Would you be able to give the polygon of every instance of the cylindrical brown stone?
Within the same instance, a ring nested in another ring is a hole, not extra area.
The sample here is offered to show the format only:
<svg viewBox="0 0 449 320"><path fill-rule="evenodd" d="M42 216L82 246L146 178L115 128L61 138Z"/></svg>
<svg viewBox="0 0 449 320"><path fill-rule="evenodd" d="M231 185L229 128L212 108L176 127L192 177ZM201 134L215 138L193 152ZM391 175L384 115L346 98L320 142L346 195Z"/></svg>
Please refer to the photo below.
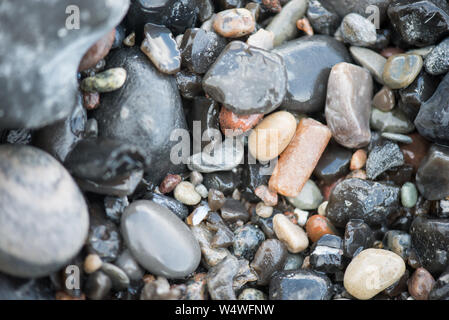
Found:
<svg viewBox="0 0 449 320"><path fill-rule="evenodd" d="M326 147L332 135L328 127L315 120L308 118L303 118L298 125L295 135L288 146L281 155L277 164L269 181L269 187L282 195L287 196L294 197L298 195L306 182L310 177L313 171Z"/></svg>

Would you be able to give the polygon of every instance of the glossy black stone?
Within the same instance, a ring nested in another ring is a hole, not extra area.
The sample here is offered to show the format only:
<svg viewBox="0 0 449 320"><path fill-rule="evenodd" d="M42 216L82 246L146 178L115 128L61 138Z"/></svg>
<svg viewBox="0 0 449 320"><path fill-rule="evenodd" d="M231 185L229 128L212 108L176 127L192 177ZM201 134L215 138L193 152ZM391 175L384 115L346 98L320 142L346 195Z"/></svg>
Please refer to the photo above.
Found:
<svg viewBox="0 0 449 320"><path fill-rule="evenodd" d="M199 96L194 98L192 107L187 118L188 125L192 134L193 148L193 154L201 152L203 148L211 142L214 138L221 137L219 122L220 107L218 103L211 99L201 96Z"/></svg>
<svg viewBox="0 0 449 320"><path fill-rule="evenodd" d="M189 214L189 208L177 200L171 197L156 193L150 192L146 192L142 199L149 200L150 200L168 209L172 212L182 220L184 220Z"/></svg>
<svg viewBox="0 0 449 320"><path fill-rule="evenodd" d="M157 185L169 173L178 173L185 170L185 165L181 163L177 164L169 160L172 147L180 142L169 139L174 129L187 129L181 101L174 77L160 73L148 60L148 59L137 47L113 50L109 55L108 67L121 67L127 70L127 80L123 87L115 91L102 96L100 107L95 111L94 116L98 120L99 136L109 138L113 140L121 140L141 148L145 152L146 172L146 178Z"/></svg>
<svg viewBox="0 0 449 320"><path fill-rule="evenodd" d="M73 21L66 11L72 15L73 1L65 0L55 2L50 0L26 3L12 0L4 0L0 8L0 38L2 42L0 49L0 102L0 128L39 128L65 118L69 116L76 103L76 96L78 92L77 73L79 62L89 47L115 27L125 15L129 5L127 0L110 1L102 0L97 1L81 0L76 2L77 8L82 8L86 14L80 23L84 26L73 32L64 26L73 27Z"/></svg>
<svg viewBox="0 0 449 320"><path fill-rule="evenodd" d="M227 108L238 114L270 113L280 106L285 96L287 84L287 74L283 59L278 54L258 48L250 46L243 42L239 41L232 41L225 48L215 62L209 69L203 79L203 88L205 92L215 100L221 103Z"/></svg>
<svg viewBox="0 0 449 320"><path fill-rule="evenodd" d="M273 216L277 213L282 213L275 209L272 216L268 218L263 218L256 214L255 209L254 207L254 209L251 216L251 222L255 224L260 227L260 228L264 233L267 239L271 239L276 238L276 236L273 229Z"/></svg>
<svg viewBox="0 0 449 320"><path fill-rule="evenodd" d="M202 92L202 77L199 75L188 71L182 70L176 74L176 80L180 93L184 98L188 99L192 99L197 96L199 96Z"/></svg>
<svg viewBox="0 0 449 320"><path fill-rule="evenodd" d="M307 16L313 28L314 32L331 36L333 36L340 25L341 19L337 14L327 9L317 0L310 0L307 11Z"/></svg>
<svg viewBox="0 0 449 320"><path fill-rule="evenodd" d="M393 26L407 44L420 47L431 45L435 43L444 36L449 34L449 7L446 1L436 0L425 0L421 1L409 0L399 0L393 2L389 7L387 13Z"/></svg>
<svg viewBox="0 0 449 320"><path fill-rule="evenodd" d="M406 270L401 278L393 284L384 290L384 293L390 297L395 297L401 294L402 292L407 291L407 282L411 273L407 270Z"/></svg>
<svg viewBox="0 0 449 320"><path fill-rule="evenodd" d="M253 163L249 163L249 161L245 161L243 165L241 176L241 181L240 190L243 197L250 201L255 202L259 200L259 199L254 192L256 188L262 185L268 185L268 181L271 176L266 172L270 165L269 163L263 164L259 162Z"/></svg>
<svg viewBox="0 0 449 320"><path fill-rule="evenodd" d="M342 239L338 236L335 235L325 234L315 243L313 247L309 256L310 258L310 264L313 270L319 271L327 273L335 273L339 271L343 270L344 266L343 249Z"/></svg>
<svg viewBox="0 0 449 320"><path fill-rule="evenodd" d="M449 300L449 270L446 270L445 272L440 275L429 294L428 299L431 300Z"/></svg>
<svg viewBox="0 0 449 320"><path fill-rule="evenodd" d="M416 175L416 184L419 191L427 200L439 200L449 196L449 176L445 174L449 168L449 147L437 145L436 144L431 146L425 158L421 162Z"/></svg>
<svg viewBox="0 0 449 320"><path fill-rule="evenodd" d="M243 204L239 201L231 198L227 198L224 205L221 209L221 215L223 219L227 222L236 222L237 220L241 220L245 222L249 220L249 215L246 209Z"/></svg>
<svg viewBox="0 0 449 320"><path fill-rule="evenodd" d="M182 63L183 67L187 67L192 73L204 74L215 61L225 47L227 43L226 39L211 31L206 31L199 28L193 28L187 30L184 34L180 47L182 58Z"/></svg>
<svg viewBox="0 0 449 320"><path fill-rule="evenodd" d="M280 241L276 239L268 239L261 243L258 249L252 262L251 263L251 267L254 269L258 276L258 285L267 285L269 282L273 273L282 269L284 266L288 253L286 246Z"/></svg>
<svg viewBox="0 0 449 320"><path fill-rule="evenodd" d="M105 298L110 292L112 288L112 282L109 276L104 273L105 272L100 271L96 271L95 273L89 275L85 285L85 289L86 295L89 299L94 300L100 300Z"/></svg>
<svg viewBox="0 0 449 320"><path fill-rule="evenodd" d="M382 181L389 181L393 182L396 186L401 186L405 183L410 181L414 179L413 178L414 170L412 166L406 164L401 166L392 168L384 172L378 176L377 180Z"/></svg>
<svg viewBox="0 0 449 320"><path fill-rule="evenodd" d="M338 183L331 192L326 210L328 219L337 227L345 227L347 222L352 219L361 219L370 226L377 226L386 221L387 217L398 209L400 204L399 197L400 188L381 183L353 178Z"/></svg>
<svg viewBox="0 0 449 320"><path fill-rule="evenodd" d="M352 152L348 149L342 147L335 142L331 142L326 148L313 172L316 177L321 180L325 182L331 182L335 181L339 178L347 174L349 170L349 165L352 156Z"/></svg>
<svg viewBox="0 0 449 320"><path fill-rule="evenodd" d="M305 36L295 40L290 41L274 49L274 51L283 57L287 71L288 78L287 91L282 106L287 109L306 113L322 111L324 108L327 88L327 84L331 68L336 64L342 62L350 62L351 58L345 46L333 38L325 35L316 35L314 36Z"/></svg>
<svg viewBox="0 0 449 320"><path fill-rule="evenodd" d="M426 57L424 63L425 70L430 74L435 75L439 75L447 73L449 70L449 64L448 60L449 56L449 38L446 38L435 47Z"/></svg>
<svg viewBox="0 0 449 320"><path fill-rule="evenodd" d="M240 176L232 171L227 171L223 172L219 172L209 173L203 174L203 184L209 189L215 189L223 192L226 196L230 196L233 192L240 184Z"/></svg>
<svg viewBox="0 0 449 320"><path fill-rule="evenodd" d="M421 71L417 78L407 87L399 90L400 100L398 104L399 108L408 116L411 121L414 121L420 109L421 105L431 97L435 91L438 85L438 80L424 71Z"/></svg>
<svg viewBox="0 0 449 320"><path fill-rule="evenodd" d="M449 219L429 219L422 217L417 217L413 222L410 231L412 241L412 245L416 252L423 267L432 273L436 273L443 272L449 265Z"/></svg>
<svg viewBox="0 0 449 320"><path fill-rule="evenodd" d="M324 274L309 270L303 269L288 271L280 271L274 274L270 281L269 292L269 300L330 300L332 295L332 284L329 278Z"/></svg>
<svg viewBox="0 0 449 320"><path fill-rule="evenodd" d="M373 245L374 240L374 234L370 227L360 219L352 219L346 224L343 242L344 255L349 258L353 258L355 256L363 250L369 248Z"/></svg>
<svg viewBox="0 0 449 320"><path fill-rule="evenodd" d="M427 139L442 144L449 145L449 73L443 79L434 93L431 98L422 104L414 123L419 133Z"/></svg>

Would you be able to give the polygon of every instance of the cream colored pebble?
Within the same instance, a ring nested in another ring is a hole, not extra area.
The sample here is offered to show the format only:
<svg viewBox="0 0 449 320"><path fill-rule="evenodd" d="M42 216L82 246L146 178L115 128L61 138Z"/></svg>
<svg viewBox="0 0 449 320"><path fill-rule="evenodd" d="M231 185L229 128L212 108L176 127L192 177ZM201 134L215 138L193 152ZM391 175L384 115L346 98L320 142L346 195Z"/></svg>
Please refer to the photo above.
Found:
<svg viewBox="0 0 449 320"><path fill-rule="evenodd" d="M306 249L309 245L309 241L306 232L299 226L290 221L285 215L281 214L276 214L273 219L273 228L275 233L279 240L286 244L288 250L292 253L297 253L302 251Z"/></svg>

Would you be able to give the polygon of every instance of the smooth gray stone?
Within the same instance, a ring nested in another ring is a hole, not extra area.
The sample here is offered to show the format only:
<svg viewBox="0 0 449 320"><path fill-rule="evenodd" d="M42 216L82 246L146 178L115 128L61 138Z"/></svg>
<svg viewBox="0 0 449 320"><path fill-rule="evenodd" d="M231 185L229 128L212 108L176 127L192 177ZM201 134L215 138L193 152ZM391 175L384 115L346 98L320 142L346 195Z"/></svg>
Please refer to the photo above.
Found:
<svg viewBox="0 0 449 320"><path fill-rule="evenodd" d="M351 46L349 50L352 56L357 63L363 67L369 70L371 74L378 83L383 84L382 76L385 64L388 60L382 56L374 51L366 48Z"/></svg>
<svg viewBox="0 0 449 320"><path fill-rule="evenodd" d="M105 272L100 271L96 271L95 273L89 275L85 285L85 292L87 297L92 300L101 300L105 298L109 293L112 288L112 282L109 276L104 273Z"/></svg>
<svg viewBox="0 0 449 320"><path fill-rule="evenodd" d="M310 0L308 5L307 12L307 17L311 24L315 33L328 35L333 36L340 24L341 18L335 13L327 9L322 5L320 1L316 0Z"/></svg>
<svg viewBox="0 0 449 320"><path fill-rule="evenodd" d="M366 164L366 169L367 177L373 180L377 177L382 173L394 167L400 166L404 164L404 158L402 152L397 144L391 141L387 140L381 144L373 148L369 154Z"/></svg>
<svg viewBox="0 0 449 320"><path fill-rule="evenodd" d="M76 103L76 95L78 90L77 73L79 62L89 47L119 24L126 13L129 5L129 0L108 1L104 0L93 1L87 0L53 0L29 1L3 0L0 4L0 39L2 39L0 49L0 123L0 127L9 128L19 128L24 127L35 128L44 126L65 118L70 114ZM80 9L80 28L76 30L67 30L66 25L66 20L70 21L70 15L66 13L66 8L70 5L77 5Z"/></svg>
<svg viewBox="0 0 449 320"><path fill-rule="evenodd" d="M100 107L95 111L94 116L98 120L99 136L124 141L141 148L145 153L147 179L156 184L160 183L167 173L178 173L185 170L185 165L173 163L170 159L171 149L180 142L169 140L174 129L187 129L181 100L174 77L160 73L138 48L134 47L114 50L109 54L108 67L121 67L126 69L128 76L127 81L120 89L102 96Z"/></svg>
<svg viewBox="0 0 449 320"><path fill-rule="evenodd" d="M151 273L169 278L182 278L193 272L199 266L201 255L199 244L187 226L176 215L166 208L147 200L140 200L134 202L126 208L121 221L122 234L127 245L133 255L140 264Z"/></svg>
<svg viewBox="0 0 449 320"><path fill-rule="evenodd" d="M281 55L284 60L287 72L287 91L282 106L288 110L304 112L308 113L322 111L325 104L327 84L331 68L336 64L342 62L350 62L351 58L345 46L333 38L325 35L317 35L313 36L306 36L286 43L278 47L273 51Z"/></svg>
<svg viewBox="0 0 449 320"><path fill-rule="evenodd" d="M415 128L414 124L413 124L400 108L396 108L390 111L385 112L380 110L376 108L373 108L371 114L370 121L371 129L377 130L383 132L389 132L394 133L407 134L413 132Z"/></svg>
<svg viewBox="0 0 449 320"><path fill-rule="evenodd" d="M236 296L232 286L234 278L239 270L239 262L237 258L232 255L228 255L225 259L215 266L210 269L207 276L207 282L208 290L212 300L236 300Z"/></svg>
<svg viewBox="0 0 449 320"><path fill-rule="evenodd" d="M81 249L87 237L89 221L87 209L83 196L72 178L63 166L56 160L46 153L34 147L14 145L1 145L0 150L0 236L0 270L8 274L21 277L38 277L47 275L57 270L70 261Z"/></svg>
<svg viewBox="0 0 449 320"><path fill-rule="evenodd" d="M144 270L139 266L137 262L128 249L125 249L120 255L115 262L116 265L124 271L131 281L137 281L141 280L144 275Z"/></svg>
<svg viewBox="0 0 449 320"><path fill-rule="evenodd" d="M394 141L407 144L411 144L413 141L414 140L410 137L406 135L394 133L386 132L384 132L380 135L384 138Z"/></svg>
<svg viewBox="0 0 449 320"><path fill-rule="evenodd" d="M419 192L428 200L438 200L446 198L449 194L449 175L445 174L449 171L449 147L434 144L429 150L426 157L422 160L416 176L416 182Z"/></svg>
<svg viewBox="0 0 449 320"><path fill-rule="evenodd" d="M110 263L104 262L101 267L101 270L107 275L108 275L112 282L114 288L118 290L122 290L127 288L130 284L130 280L126 273L120 268Z"/></svg>
<svg viewBox="0 0 449 320"><path fill-rule="evenodd" d="M392 0L320 0L320 1L324 7L333 12L335 12L342 18L348 14L353 12L368 18L373 13L366 10L370 6L376 6L379 10L379 17L381 24L386 18L386 12L388 7Z"/></svg>

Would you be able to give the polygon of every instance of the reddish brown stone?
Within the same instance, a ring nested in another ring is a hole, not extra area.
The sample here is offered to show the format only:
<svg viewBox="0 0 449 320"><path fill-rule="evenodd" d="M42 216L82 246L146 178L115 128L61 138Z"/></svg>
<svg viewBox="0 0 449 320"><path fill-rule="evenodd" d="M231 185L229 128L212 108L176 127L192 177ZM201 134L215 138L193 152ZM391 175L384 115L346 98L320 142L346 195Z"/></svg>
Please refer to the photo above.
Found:
<svg viewBox="0 0 449 320"><path fill-rule="evenodd" d="M366 151L362 149L358 149L352 156L350 163L350 170L356 170L361 169L364 167L367 160L367 155Z"/></svg>
<svg viewBox="0 0 449 320"><path fill-rule="evenodd" d="M270 189L274 190L281 195L295 197L299 194L306 182L310 177L329 141L332 134L328 127L315 120L308 118L303 118L300 122L296 130L295 134L287 148L281 154L269 182Z"/></svg>
<svg viewBox="0 0 449 320"><path fill-rule="evenodd" d="M281 11L282 8L279 0L262 0L263 5L270 11L273 12L277 13Z"/></svg>
<svg viewBox="0 0 449 320"><path fill-rule="evenodd" d="M408 290L410 294L414 299L419 300L427 300L430 292L435 282L433 277L426 269L422 268L417 268L408 282Z"/></svg>
<svg viewBox="0 0 449 320"><path fill-rule="evenodd" d="M115 38L115 27L112 31L99 40L92 46L90 48L85 54L82 59L79 66L79 71L83 71L93 67L102 59L108 54L111 48Z"/></svg>
<svg viewBox="0 0 449 320"><path fill-rule="evenodd" d="M277 205L278 201L278 197L277 193L270 190L269 190L268 186L262 185L255 189L255 195L259 197L264 203L265 205L270 206L272 207Z"/></svg>
<svg viewBox="0 0 449 320"><path fill-rule="evenodd" d="M100 102L100 94L97 92L91 93L93 92L83 92L83 105L85 109L90 110L96 109L99 106Z"/></svg>
<svg viewBox="0 0 449 320"><path fill-rule="evenodd" d="M412 165L415 171L417 170L422 160L427 154L429 147L430 147L430 143L417 133L409 134L413 141L411 144L402 144L401 148L404 158L405 163Z"/></svg>
<svg viewBox="0 0 449 320"><path fill-rule="evenodd" d="M313 215L307 220L306 227L306 232L310 239L314 242L318 241L322 236L326 234L330 234L335 235L336 233L334 226L332 225L326 217L319 215Z"/></svg>
<svg viewBox="0 0 449 320"><path fill-rule="evenodd" d="M310 24L309 20L306 18L302 18L297 21L296 25L298 29L304 32L308 35L314 35L314 32L312 27Z"/></svg>
<svg viewBox="0 0 449 320"><path fill-rule="evenodd" d="M159 187L159 191L164 194L172 192L175 188L181 181L182 179L180 175L178 175L168 174L164 179L160 185Z"/></svg>
<svg viewBox="0 0 449 320"><path fill-rule="evenodd" d="M263 114L239 115L236 114L231 111L223 106L221 109L219 116L220 127L222 132L227 136L236 136L246 132L256 126L263 117Z"/></svg>
<svg viewBox="0 0 449 320"><path fill-rule="evenodd" d="M394 47L389 47L384 49L379 53L382 55L382 56L388 59L390 56L403 53L405 52L402 49Z"/></svg>

